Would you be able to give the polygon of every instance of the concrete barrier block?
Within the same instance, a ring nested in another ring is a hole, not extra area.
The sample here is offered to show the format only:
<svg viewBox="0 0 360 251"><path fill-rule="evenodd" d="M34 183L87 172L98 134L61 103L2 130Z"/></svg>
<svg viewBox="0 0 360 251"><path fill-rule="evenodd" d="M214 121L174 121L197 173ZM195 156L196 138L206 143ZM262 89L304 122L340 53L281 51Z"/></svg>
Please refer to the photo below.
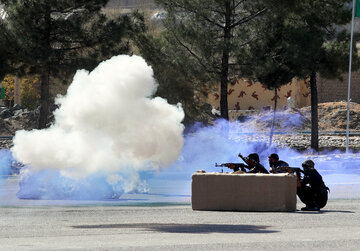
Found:
<svg viewBox="0 0 360 251"><path fill-rule="evenodd" d="M242 174L220 173L194 173L192 176L192 194L191 201L193 210L212 210L235 211L296 211L296 188L297 180L295 175L289 174Z"/></svg>

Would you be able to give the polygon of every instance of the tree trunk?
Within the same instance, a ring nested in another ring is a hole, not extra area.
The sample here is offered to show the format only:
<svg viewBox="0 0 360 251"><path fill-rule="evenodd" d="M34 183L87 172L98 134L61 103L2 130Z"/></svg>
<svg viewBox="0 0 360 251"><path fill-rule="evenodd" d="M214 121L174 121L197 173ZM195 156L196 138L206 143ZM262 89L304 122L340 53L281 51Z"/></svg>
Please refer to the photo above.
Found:
<svg viewBox="0 0 360 251"><path fill-rule="evenodd" d="M277 103L277 88L275 88L274 95L275 95L274 98L275 98L274 101L273 116L271 128L270 135L269 143L269 147L271 146L272 142L273 135L274 131L274 127L276 115Z"/></svg>
<svg viewBox="0 0 360 251"><path fill-rule="evenodd" d="M40 98L41 102L40 107L40 114L39 118L38 129L42 129L47 127L49 110L49 74L48 67L45 68L40 77L41 79L41 87L40 85L41 91Z"/></svg>
<svg viewBox="0 0 360 251"><path fill-rule="evenodd" d="M226 8L225 20L224 37L224 44L222 57L221 70L221 76L220 99L220 107L221 117L227 120L229 119L228 112L228 80L229 62L229 58L231 31L230 27L231 23L231 7L230 2L229 0L225 2Z"/></svg>
<svg viewBox="0 0 360 251"><path fill-rule="evenodd" d="M40 112L38 128L39 129L47 128L49 109L49 89L50 67L50 63L47 58L41 67L43 67L40 78L41 82L40 91L40 102L41 100L40 108ZM51 42L50 38L51 34L51 13L50 6L47 6L47 10L44 16L46 26L45 31L43 34L43 38L46 42L46 46L44 46L43 50L45 54L44 58L50 54L51 48Z"/></svg>
<svg viewBox="0 0 360 251"><path fill-rule="evenodd" d="M316 77L316 73L317 72L313 71L310 76L311 99L311 148L317 151L319 150L318 127L318 97L317 92Z"/></svg>

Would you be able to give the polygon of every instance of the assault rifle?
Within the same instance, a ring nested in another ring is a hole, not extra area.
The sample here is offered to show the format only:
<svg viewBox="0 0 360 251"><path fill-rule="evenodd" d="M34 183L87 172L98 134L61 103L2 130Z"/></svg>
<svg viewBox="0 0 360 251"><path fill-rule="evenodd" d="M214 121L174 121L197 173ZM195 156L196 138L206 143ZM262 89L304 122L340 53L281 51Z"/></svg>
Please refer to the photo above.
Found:
<svg viewBox="0 0 360 251"><path fill-rule="evenodd" d="M277 172L280 171L285 172L300 173L304 173L304 172L301 168L297 167L281 166L283 167L280 167L272 168L272 170Z"/></svg>
<svg viewBox="0 0 360 251"><path fill-rule="evenodd" d="M238 157L240 157L246 164L248 160L248 158L241 155L241 153L240 154L239 152Z"/></svg>
<svg viewBox="0 0 360 251"><path fill-rule="evenodd" d="M237 163L225 163L219 164L215 163L215 167L226 167L235 171L238 171L240 169L245 172L246 172L245 168L246 166L244 164L240 163L241 164ZM223 173L223 168L222 171Z"/></svg>
<svg viewBox="0 0 360 251"><path fill-rule="evenodd" d="M239 157L247 164L249 164L249 162L253 162L252 163L254 166L258 164L259 164L259 162L252 159L247 158L249 157L245 157L240 153L239 152L238 157Z"/></svg>

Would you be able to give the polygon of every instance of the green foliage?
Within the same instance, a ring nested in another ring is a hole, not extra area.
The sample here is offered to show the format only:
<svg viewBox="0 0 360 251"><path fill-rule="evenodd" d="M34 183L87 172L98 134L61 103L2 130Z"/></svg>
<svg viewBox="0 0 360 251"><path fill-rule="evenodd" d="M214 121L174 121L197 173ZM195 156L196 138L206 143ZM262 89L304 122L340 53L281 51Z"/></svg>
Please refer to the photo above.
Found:
<svg viewBox="0 0 360 251"><path fill-rule="evenodd" d="M163 22L164 30L160 35L155 37L144 33L135 37L135 43L138 47L141 54L154 68L155 76L159 82L158 94L168 98L170 102L183 102L186 114L190 114L191 107L198 107L192 111L201 115L201 102L206 95L206 86L221 83L221 107L227 107L226 92L228 83L240 76L255 79L263 83L270 89L274 89L291 81L293 77L307 78L316 71L326 78L340 78L342 73L348 68L349 46L349 35L340 30L341 25L349 23L351 14L349 7L350 0L331 0L327 1L311 0L300 1L296 0L221 1L213 0L175 0L171 1L157 0L156 2L166 11L167 17ZM354 46L353 60L354 64L354 69L358 68L359 60Z"/></svg>
<svg viewBox="0 0 360 251"><path fill-rule="evenodd" d="M306 77L310 77L311 101L311 120L312 124L311 143L311 147L317 151L319 147L318 140L318 102L316 82L316 76L318 72L323 78L341 78L341 74L346 71L348 67L349 49L343 50L351 44L346 42L344 35L338 35L340 26L349 23L351 19L351 10L349 7L352 0L329 0L325 2L321 0L305 0L299 2L292 11L292 15L289 19L289 23L297 29L294 36L299 38L299 42L294 43L295 52L298 56L298 61L302 66L300 76ZM356 69L358 62L356 48L354 45L354 58Z"/></svg>
<svg viewBox="0 0 360 251"><path fill-rule="evenodd" d="M238 76L238 68L233 59L236 51L244 45L249 38L250 31L248 24L263 12L264 7L259 5L257 1L230 1L180 0L170 1L158 0L157 2L166 12L167 17L163 22L164 29L157 41L145 35L135 43L140 47L140 52L155 69L155 74L160 83L159 93L164 85L172 88L178 88L183 93L176 98L179 102L189 102L184 107L187 114L191 113L189 109L195 105L199 108L206 93L206 86L221 83L221 96L220 100L221 114L222 118L228 118L227 103L227 87L229 82ZM201 114L201 109L193 109L197 113ZM170 97L174 94L165 93L165 95ZM157 55L150 56L155 51ZM143 43L142 38L148 42ZM183 90L186 85L188 90Z"/></svg>
<svg viewBox="0 0 360 251"><path fill-rule="evenodd" d="M28 76L21 79L21 105L26 108L30 110L34 110L35 109L39 106L40 92L40 84L39 77L37 76Z"/></svg>
<svg viewBox="0 0 360 251"><path fill-rule="evenodd" d="M89 69L95 66L101 58L108 57L114 54L125 52L128 50L128 44L121 41L129 25L129 19L125 16L120 17L116 20L107 20L105 16L101 12L101 8L106 4L107 0L54 0L50 1L42 0L3 0L4 8L7 14L6 23L18 47L16 56L18 61L21 62L25 69L29 70L34 73L38 73L44 70L45 65L49 65L52 76L68 72L72 72L79 67Z"/></svg>
<svg viewBox="0 0 360 251"><path fill-rule="evenodd" d="M0 81L3 79L6 74L11 72L12 70L10 58L12 57L14 50L14 45L12 42L12 40L5 23L3 19L0 18L0 34L2 34L0 37Z"/></svg>
<svg viewBox="0 0 360 251"><path fill-rule="evenodd" d="M244 76L260 81L271 89L276 88L288 83L293 77L308 78L313 71L318 72L325 78L340 78L342 73L347 70L349 57L349 41L350 35L345 32L340 30L339 26L349 23L351 18L351 11L348 7L349 0L337 1L339 0L321 1L307 0L309 1L283 1L275 6L268 6L267 11L263 16L254 23L253 32L258 34L255 39L239 52L237 57L239 61L243 61L245 56L248 63L241 68ZM354 45L354 69L358 68L359 61Z"/></svg>
<svg viewBox="0 0 360 251"><path fill-rule="evenodd" d="M33 74L39 74L41 86L41 102L39 128L47 127L49 108L49 81L50 77L56 77L73 74L76 69L81 68L92 70L100 61L111 56L128 52L130 44L124 38L132 28L130 17L124 14L116 19L107 19L101 10L109 0L54 0L50 1L44 0L2 0L6 14L4 22L8 31L8 37L12 39L15 49L11 60L17 64L18 75Z"/></svg>
<svg viewBox="0 0 360 251"><path fill-rule="evenodd" d="M349 51L350 45L349 41L350 35L344 30L340 29L341 25L349 24L351 20L351 0L329 0L325 2L320 0L305 0L298 3L292 11L288 22L296 29L293 33L294 41L293 43L295 52L298 54L299 63L301 63L303 69L302 76L309 76L313 71L318 72L325 78L340 78L342 73L348 69ZM358 60L355 45L354 48L354 57L356 69Z"/></svg>
<svg viewBox="0 0 360 251"><path fill-rule="evenodd" d="M268 9L263 18L256 23L255 24L254 30L262 29L254 40L241 50L238 51L237 60L240 62L246 60L247 64L240 66L242 76L261 82L269 89L273 89L278 88L290 82L299 72L301 67L297 62L296 54L293 52L292 48L293 40L291 36L292 28L286 23L286 12L284 13L284 8L283 7L279 13L276 9Z"/></svg>
<svg viewBox="0 0 360 251"><path fill-rule="evenodd" d="M184 123L187 125L191 124L195 121L199 121L207 123L209 116L206 112L201 110L200 107L205 105L203 101L206 94L205 85L201 82L201 78L197 79L193 77L194 69L191 65L183 65L184 55L176 56L172 54L178 52L162 37L155 37L147 33L137 34L134 38L135 43L139 49L139 51L142 56L152 67L154 71L154 76L159 83L156 95L166 98L171 104L181 103L186 114ZM209 107L208 112L210 113L211 109Z"/></svg>
<svg viewBox="0 0 360 251"><path fill-rule="evenodd" d="M38 107L39 106L40 90L40 86L39 77L37 76L26 76L21 79L21 88L20 93L21 101L21 105L26 108L32 110ZM8 103L13 104L14 98L14 76L12 75L6 75L3 80L2 82L5 89L5 101Z"/></svg>
<svg viewBox="0 0 360 251"><path fill-rule="evenodd" d="M241 47L243 43L247 41L250 34L249 26L248 25L257 13L261 13L264 9L256 4L257 1L243 1L239 2L229 1L219 1L215 0L207 1L187 1L183 0L169 1L160 1L156 1L163 6L167 12L167 19L163 22L166 29L164 35L165 39L178 51L178 54L186 55L186 58L190 58L193 63L198 65L198 70L206 73L215 82L219 82L222 64L222 60L224 49L229 50L229 58L233 57L237 49ZM236 68L231 66L229 70L230 78L236 74ZM231 37L228 39L224 39L226 29L231 30ZM225 27L228 18L228 27Z"/></svg>
<svg viewBox="0 0 360 251"><path fill-rule="evenodd" d="M350 35L347 31L342 31L337 34L335 39L325 42L322 47L326 54L321 58L319 70L321 75L325 78L332 79L338 79L343 80L343 73L348 71L349 63L350 39ZM353 42L352 61L352 71L358 70L360 66L360 57L359 57L355 42ZM358 38L355 38L354 41L358 41ZM355 35L357 37L360 35Z"/></svg>
<svg viewBox="0 0 360 251"><path fill-rule="evenodd" d="M8 76L5 76L2 82L3 86L5 89L5 100L8 101L13 101L14 99L14 77L10 75L6 75Z"/></svg>

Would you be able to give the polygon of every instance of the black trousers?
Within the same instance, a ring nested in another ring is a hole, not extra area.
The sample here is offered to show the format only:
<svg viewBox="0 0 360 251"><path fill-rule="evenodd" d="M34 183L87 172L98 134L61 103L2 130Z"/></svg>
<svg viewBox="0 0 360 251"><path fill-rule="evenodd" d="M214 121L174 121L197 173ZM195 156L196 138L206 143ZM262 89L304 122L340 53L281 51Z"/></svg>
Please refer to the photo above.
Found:
<svg viewBox="0 0 360 251"><path fill-rule="evenodd" d="M325 207L326 204L328 199L328 192L326 188L318 189L316 190L304 185L301 185L301 187L297 189L297 194L300 200L308 207L317 207L321 208Z"/></svg>

